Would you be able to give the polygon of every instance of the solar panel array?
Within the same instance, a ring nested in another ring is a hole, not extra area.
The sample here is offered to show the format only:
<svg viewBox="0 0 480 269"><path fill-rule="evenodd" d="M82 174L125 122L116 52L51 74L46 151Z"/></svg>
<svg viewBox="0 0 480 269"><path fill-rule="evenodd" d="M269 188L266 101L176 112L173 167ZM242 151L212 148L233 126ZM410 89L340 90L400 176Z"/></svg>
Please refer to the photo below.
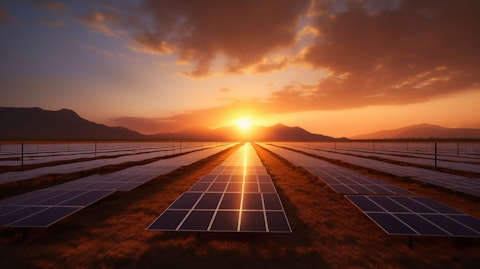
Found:
<svg viewBox="0 0 480 269"><path fill-rule="evenodd" d="M413 194L412 192L378 179L366 176L346 168L341 167L322 160L305 155L300 153L270 145L263 144L262 146L279 155L298 166L303 167L312 174L317 176L337 193L344 194L393 194L397 195L404 194Z"/></svg>
<svg viewBox="0 0 480 269"><path fill-rule="evenodd" d="M403 177L409 177L413 179L449 189L479 197L480 197L480 180L473 178L450 174L423 168L408 166L403 166L384 162L367 158L331 152L315 149L296 147L300 150L305 152L323 157L340 160L352 164L385 172Z"/></svg>
<svg viewBox="0 0 480 269"><path fill-rule="evenodd" d="M6 183L26 180L42 176L56 174L67 174L79 172L111 165L116 165L129 162L134 162L171 155L172 151L167 151L160 149L158 151L128 155L112 158L105 158L64 164L44 167L23 171L8 172L6 173L0 174L0 184ZM210 147L213 148L224 147L227 144L216 147ZM209 148L205 148L201 150L201 151L210 149Z"/></svg>
<svg viewBox="0 0 480 269"><path fill-rule="evenodd" d="M83 190L71 190L67 191L63 190L46 189L42 189L22 195L14 197L5 201L0 204L0 225L12 227L47 227L56 222L105 197L113 193L115 191Z"/></svg>
<svg viewBox="0 0 480 269"><path fill-rule="evenodd" d="M230 145L225 145L219 147L207 149L180 156L173 158L160 160L146 165L136 166L106 175L93 175L43 189L41 189L20 195L4 200L0 202L0 226L17 227L47 227L80 210L100 200L117 191L129 191L145 183L159 175L166 174L184 165L186 165L216 153L228 147Z"/></svg>
<svg viewBox="0 0 480 269"><path fill-rule="evenodd" d="M278 194L272 181L265 168L262 164L251 144L247 143L240 148L210 173L204 176L186 192L171 204L147 229L151 230L172 231L195 231L224 232L259 232L290 233L291 229Z"/></svg>
<svg viewBox="0 0 480 269"><path fill-rule="evenodd" d="M480 237L480 220L436 201L425 197L372 196L357 196L351 195L346 197L380 227L388 234L397 235L413 235L436 236L475 237Z"/></svg>
<svg viewBox="0 0 480 269"><path fill-rule="evenodd" d="M390 196L386 193L379 191L381 195L358 195L359 193L372 194L365 188L371 188L372 179L354 179L345 175L349 173L344 173L344 169L332 168L337 167L322 161L297 152L269 145L264 146L295 164L302 165L313 174L317 175L328 185L338 193L347 194L352 192L357 195L345 195L345 197L388 234L395 235L407 235L472 237L480 237L480 220L429 198L417 196ZM409 195L413 193L396 187L401 191L391 192L398 195ZM375 189L383 185L373 178Z"/></svg>
<svg viewBox="0 0 480 269"><path fill-rule="evenodd" d="M414 164L434 166L434 142L380 142L376 141L362 142L353 142L338 143L335 147L332 143L323 144L319 143L299 143L295 145L312 148L320 150L333 151L339 153L357 155L368 157L372 156ZM480 147L480 143L444 142L438 141L437 167L441 167L465 171L480 173L479 159ZM457 143L463 144L461 148Z"/></svg>

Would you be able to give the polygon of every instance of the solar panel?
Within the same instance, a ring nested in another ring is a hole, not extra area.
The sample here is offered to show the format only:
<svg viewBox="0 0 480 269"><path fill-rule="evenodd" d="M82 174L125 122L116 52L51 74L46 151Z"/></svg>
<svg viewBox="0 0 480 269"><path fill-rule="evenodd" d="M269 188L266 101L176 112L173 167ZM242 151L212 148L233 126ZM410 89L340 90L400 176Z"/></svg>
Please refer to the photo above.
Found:
<svg viewBox="0 0 480 269"><path fill-rule="evenodd" d="M150 230L177 231L239 232L272 232L285 233L292 232L279 197L272 181L253 148L250 144L245 144L209 174L202 177L186 192L181 195L146 229Z"/></svg>
<svg viewBox="0 0 480 269"><path fill-rule="evenodd" d="M85 161L81 161L53 166L48 166L30 170L10 172L0 174L0 184L31 179L34 178L45 175L56 174L68 174L103 167L109 165L114 165L131 162L135 162L170 155L172 151L157 150L126 155L104 159L97 159ZM186 165L211 155L224 149L232 145L231 143L209 148L203 148L197 151L186 152L190 154L188 154L169 159L163 159L158 162L162 163L157 167L156 163L149 164L142 168L140 173L133 168L126 169L125 172L131 172L135 175L145 175L146 170L161 170L160 174L165 174L174 170L183 165ZM157 173L151 171L146 174L151 174L155 175Z"/></svg>
<svg viewBox="0 0 480 269"><path fill-rule="evenodd" d="M356 165L381 171L403 177L409 177L413 179L449 189L479 197L480 197L480 181L473 178L466 177L418 167L393 164L364 157L354 156L354 155L315 149L302 148L296 147L302 151L319 156L339 160ZM278 147L269 147L273 151Z"/></svg>
<svg viewBox="0 0 480 269"><path fill-rule="evenodd" d="M429 198L416 196L412 197L388 196L371 196L349 195L345 196L357 207L388 234L395 235L412 235L435 236L468 237L480 237L480 220L470 215L461 212L455 209Z"/></svg>
<svg viewBox="0 0 480 269"><path fill-rule="evenodd" d="M113 193L113 191L70 190L70 191L50 189L41 189L2 201L0 204L0 225L11 227L47 227L60 220L89 205Z"/></svg>
<svg viewBox="0 0 480 269"><path fill-rule="evenodd" d="M163 173L195 161L204 156L208 156L225 148L220 146L219 148L209 149L181 156L175 158L175 165L171 165L171 160L163 160L146 165L136 166L113 173L105 175L95 175L82 178L72 181L47 188L34 191L13 197L0 202L0 225L12 227L47 227L60 220L105 197L116 191L128 191L141 185L155 177L157 173ZM183 208L187 202L183 201ZM148 173L143 174L144 170Z"/></svg>
<svg viewBox="0 0 480 269"><path fill-rule="evenodd" d="M398 195L410 195L414 193L379 179L369 177L346 168L340 167L319 159L315 158L296 152L273 146L263 145L270 150L298 166L303 167L312 174L319 177L321 180L336 192L342 194L375 194Z"/></svg>

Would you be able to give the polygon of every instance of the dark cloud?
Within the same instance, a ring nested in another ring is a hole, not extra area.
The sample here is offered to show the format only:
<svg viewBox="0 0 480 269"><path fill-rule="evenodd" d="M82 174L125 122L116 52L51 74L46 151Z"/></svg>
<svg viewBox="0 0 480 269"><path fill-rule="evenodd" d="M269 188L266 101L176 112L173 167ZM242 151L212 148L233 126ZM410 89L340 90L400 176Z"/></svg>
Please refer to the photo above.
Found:
<svg viewBox="0 0 480 269"><path fill-rule="evenodd" d="M333 109L378 104L403 104L424 101L443 95L479 88L480 82L480 34L480 1L450 1L446 0L432 1L404 0L406 1L392 1L398 5L376 6L377 1L347 1L341 12L332 12L332 7L325 4L319 6L316 14L323 14L317 17L314 25L320 32L314 43L304 55L304 61L315 68L328 70L330 77L316 85L313 93L306 100L318 104L318 109L329 108ZM272 98L278 100L285 98L295 98L301 100L302 88L294 91L286 89L275 94Z"/></svg>
<svg viewBox="0 0 480 269"><path fill-rule="evenodd" d="M217 0L213 1L179 0L167 0L163 1L147 0L144 5L145 11L151 15L151 19L147 20L147 24L141 32L137 33L135 38L139 45L163 52L166 45L175 49L182 61L190 62L195 64L195 68L185 74L196 77L208 75L214 58L219 55L223 55L227 58L228 62L225 68L227 72L237 72L243 68L260 62L264 56L271 52L291 46L295 43L296 27L300 16L306 12L308 5L308 1L272 0L230 1Z"/></svg>

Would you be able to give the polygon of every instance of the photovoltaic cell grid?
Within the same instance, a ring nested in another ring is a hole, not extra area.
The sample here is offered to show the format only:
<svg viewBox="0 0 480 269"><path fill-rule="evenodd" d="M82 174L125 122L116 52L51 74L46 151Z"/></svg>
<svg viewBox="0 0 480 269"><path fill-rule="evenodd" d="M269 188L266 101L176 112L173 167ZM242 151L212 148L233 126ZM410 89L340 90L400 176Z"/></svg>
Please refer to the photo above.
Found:
<svg viewBox="0 0 480 269"><path fill-rule="evenodd" d="M26 180L46 175L67 174L103 167L109 165L114 165L145 160L165 156L172 154L171 152L161 149L157 151L127 155L112 158L102 159L97 159L50 166L43 167L29 170L21 171L8 172L0 174L0 184L6 183ZM192 152L193 156L198 153L202 154L211 150L223 149L230 144L224 144L216 147L204 148L201 150Z"/></svg>
<svg viewBox="0 0 480 269"><path fill-rule="evenodd" d="M317 176L337 193L344 194L377 194L400 195L409 195L414 193L394 185L378 179L366 176L346 168L340 167L327 162L300 153L274 146L268 145L263 145L263 146L298 166L303 167L312 174Z"/></svg>
<svg viewBox="0 0 480 269"><path fill-rule="evenodd" d="M446 188L478 197L480 197L480 181L474 178L470 178L462 176L445 173L417 167L397 165L367 158L333 152L323 151L316 149L299 148L299 149L308 153L320 156L339 160L356 165L377 170L404 177L409 177L416 180L429 183L430 184Z"/></svg>
<svg viewBox="0 0 480 269"><path fill-rule="evenodd" d="M443 236L470 237L480 237L480 220L470 215L464 213L431 199L424 197L375 196L348 195L347 198L365 214L388 234L393 235L402 235Z"/></svg>
<svg viewBox="0 0 480 269"><path fill-rule="evenodd" d="M69 190L71 191L48 189L42 189L36 191L14 197L0 203L0 225L12 227L47 227L56 222L109 195L114 191L82 190Z"/></svg>
<svg viewBox="0 0 480 269"><path fill-rule="evenodd" d="M388 234L393 235L408 235L464 237L480 237L480 220L470 215L461 212L429 198L416 196L412 197L397 196L363 195L345 195L350 201ZM317 175L338 192L345 192L344 186L338 191L336 184L341 185L349 185L349 179L338 184L337 177L332 176L328 166L311 166L315 161L306 155L267 145L265 146L281 156L288 156L288 160L298 165L305 164L305 168L313 174ZM361 186L368 186L369 182L363 182ZM339 171L335 168L334 172Z"/></svg>
<svg viewBox="0 0 480 269"><path fill-rule="evenodd" d="M216 148L208 149L169 159L162 160L145 165L131 167L111 174L103 175L94 175L43 189L38 190L13 197L0 202L0 226L15 227L47 227L80 210L102 199L116 191L129 191L141 185L154 178L158 175L165 174L176 169L181 166L185 165L225 149L226 146Z"/></svg>
<svg viewBox="0 0 480 269"><path fill-rule="evenodd" d="M110 174L104 175L93 175L43 189L38 190L14 197L0 202L0 225L12 227L47 227L93 203L111 194L116 191L129 191L145 183L160 174L164 174L175 168L171 166L150 166L150 169L140 166L136 166Z"/></svg>
<svg viewBox="0 0 480 269"><path fill-rule="evenodd" d="M414 193L386 182L379 179L368 177L361 174L338 167L311 167L306 169L318 176L328 185L338 193L343 194L374 194L397 195L410 195Z"/></svg>
<svg viewBox="0 0 480 269"><path fill-rule="evenodd" d="M146 229L150 230L177 231L239 232L261 232L290 233L291 229L280 199L270 177L250 144L245 144L211 172L203 177L186 192L184 193Z"/></svg>

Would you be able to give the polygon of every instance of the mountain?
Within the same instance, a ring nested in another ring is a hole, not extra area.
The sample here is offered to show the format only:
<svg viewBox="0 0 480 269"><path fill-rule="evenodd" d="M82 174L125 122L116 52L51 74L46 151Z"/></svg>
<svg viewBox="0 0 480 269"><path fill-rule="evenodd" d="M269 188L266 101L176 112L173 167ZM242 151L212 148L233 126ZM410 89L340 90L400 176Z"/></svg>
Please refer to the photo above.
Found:
<svg viewBox="0 0 480 269"><path fill-rule="evenodd" d="M243 130L235 126L230 126L212 129L201 127L196 127L173 133L164 133L151 136L158 139L169 139L192 140L219 141L255 141L259 142L264 141L334 141L338 139L331 137L318 134L313 134L299 127L289 127L282 124L278 124L270 127L252 126L247 130Z"/></svg>
<svg viewBox="0 0 480 269"><path fill-rule="evenodd" d="M332 141L339 140L332 137L311 133L299 127L290 127L280 124L268 127L252 126L247 130L243 130L235 126L231 126L214 129L210 129L205 127L193 127L177 132L157 134L148 136L122 127L110 127L89 121L82 118L72 110L64 109L56 111L50 111L39 108L12 108L0 107L0 140L124 140L147 139L180 140L211 141L324 141Z"/></svg>
<svg viewBox="0 0 480 269"><path fill-rule="evenodd" d="M423 124L414 125L397 129L391 130L384 130L368 134L360 135L352 137L350 139L394 139L417 138L443 138L441 139L450 138L467 138L480 139L480 129L454 128L446 128L434 125L427 124L423 123Z"/></svg>
<svg viewBox="0 0 480 269"><path fill-rule="evenodd" d="M56 111L50 111L37 108L12 108L0 107L0 139L5 140L120 140L145 139L146 136L131 130L121 127L110 127L85 120L73 111L67 109L63 109Z"/></svg>

